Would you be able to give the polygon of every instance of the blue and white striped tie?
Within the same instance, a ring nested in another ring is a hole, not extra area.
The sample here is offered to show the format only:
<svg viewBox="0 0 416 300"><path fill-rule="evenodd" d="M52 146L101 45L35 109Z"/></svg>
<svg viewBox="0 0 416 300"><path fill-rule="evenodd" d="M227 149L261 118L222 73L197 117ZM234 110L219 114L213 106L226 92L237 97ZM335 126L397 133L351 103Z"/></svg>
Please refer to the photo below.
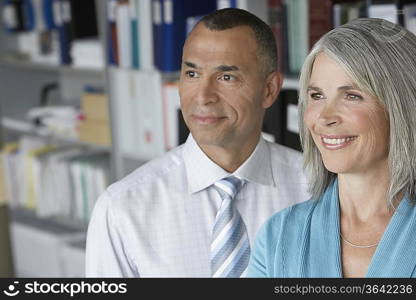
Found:
<svg viewBox="0 0 416 300"><path fill-rule="evenodd" d="M231 176L220 180L214 184L222 199L221 206L217 214L213 230L213 234L211 244L211 263L212 277L240 277L243 273L248 265L250 254L250 246L246 227L239 213L233 204L233 199L243 185L242 180L234 176Z"/></svg>

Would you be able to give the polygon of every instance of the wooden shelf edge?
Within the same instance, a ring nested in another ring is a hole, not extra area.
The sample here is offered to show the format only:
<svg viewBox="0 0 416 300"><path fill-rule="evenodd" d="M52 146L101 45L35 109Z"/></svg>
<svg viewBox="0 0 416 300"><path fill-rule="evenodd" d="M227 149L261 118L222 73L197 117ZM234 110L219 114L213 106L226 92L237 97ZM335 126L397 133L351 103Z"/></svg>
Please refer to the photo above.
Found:
<svg viewBox="0 0 416 300"><path fill-rule="evenodd" d="M6 117L2 117L0 125L6 130L14 132L21 134L25 134L32 135L47 139L50 139L59 143L64 143L78 145L87 147L99 150L107 151L111 152L111 146L107 146L90 143L74 138L71 138L57 135L52 133L46 129L38 129L36 128L28 122Z"/></svg>
<svg viewBox="0 0 416 300"><path fill-rule="evenodd" d="M87 75L98 76L96 77L102 76L105 72L105 68L95 69L97 68L85 68L69 66L58 65L50 64L45 64L27 61L8 60L4 59L0 59L0 67L27 70L48 72L65 73L83 74Z"/></svg>

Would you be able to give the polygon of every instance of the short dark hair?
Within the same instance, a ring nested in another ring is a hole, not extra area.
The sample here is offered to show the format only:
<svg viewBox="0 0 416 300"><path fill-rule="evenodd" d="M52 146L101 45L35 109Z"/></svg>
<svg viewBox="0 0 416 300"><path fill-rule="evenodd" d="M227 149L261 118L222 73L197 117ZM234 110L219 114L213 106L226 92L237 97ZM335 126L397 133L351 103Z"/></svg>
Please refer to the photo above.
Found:
<svg viewBox="0 0 416 300"><path fill-rule="evenodd" d="M258 55L263 61L263 71L268 74L277 70L277 50L276 41L269 25L253 14L245 10L236 8L227 8L223 9L217 10L203 17L198 23L202 23L210 30L217 30L219 31L233 28L239 26L248 26L253 30L258 48Z"/></svg>

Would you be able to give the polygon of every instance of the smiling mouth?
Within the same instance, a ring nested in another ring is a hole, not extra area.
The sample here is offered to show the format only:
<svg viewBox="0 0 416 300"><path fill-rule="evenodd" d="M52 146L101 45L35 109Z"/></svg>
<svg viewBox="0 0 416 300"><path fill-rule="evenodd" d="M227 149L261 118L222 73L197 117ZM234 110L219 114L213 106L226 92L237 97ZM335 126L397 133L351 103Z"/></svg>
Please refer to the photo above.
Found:
<svg viewBox="0 0 416 300"><path fill-rule="evenodd" d="M212 124L216 123L221 120L225 119L225 117L221 117L207 116L194 116L194 117L199 123L204 124Z"/></svg>
<svg viewBox="0 0 416 300"><path fill-rule="evenodd" d="M335 145L342 144L356 139L358 137L354 136L350 136L352 137L342 138L326 138L324 137L322 138L323 142L328 144Z"/></svg>
<svg viewBox="0 0 416 300"><path fill-rule="evenodd" d="M341 137L325 137L321 136L321 140L324 147L331 150L335 150L340 149L345 147L357 138L357 136Z"/></svg>

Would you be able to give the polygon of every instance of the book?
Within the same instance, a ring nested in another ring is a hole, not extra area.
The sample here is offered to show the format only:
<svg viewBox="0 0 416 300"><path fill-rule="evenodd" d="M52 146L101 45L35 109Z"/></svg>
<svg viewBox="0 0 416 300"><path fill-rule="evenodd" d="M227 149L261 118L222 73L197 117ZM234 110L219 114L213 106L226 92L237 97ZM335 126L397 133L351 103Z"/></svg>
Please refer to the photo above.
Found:
<svg viewBox="0 0 416 300"><path fill-rule="evenodd" d="M108 55L109 65L117 66L119 62L119 58L117 40L117 33L116 12L117 0L107 0L107 22L108 26L107 41L108 47L107 45Z"/></svg>
<svg viewBox="0 0 416 300"><path fill-rule="evenodd" d="M187 0L162 0L160 1L154 0L154 26L155 52L155 64L158 69L163 72L176 72L180 70L182 58L182 49L186 38L187 30L187 22L188 18L208 14L216 9L216 1L212 0L203 1L196 3L195 1ZM161 29L160 27L159 22L160 12L162 16Z"/></svg>
<svg viewBox="0 0 416 300"><path fill-rule="evenodd" d="M154 61L154 48L153 50L154 43L153 39L152 16L152 2L148 0L135 0L138 1L137 7L138 11L138 30L139 38L138 36L139 50L139 68L142 70L155 70Z"/></svg>
<svg viewBox="0 0 416 300"><path fill-rule="evenodd" d="M405 28L412 32L414 34L416 34L416 4L408 4L403 6L404 20L404 24Z"/></svg>
<svg viewBox="0 0 416 300"><path fill-rule="evenodd" d="M284 24L283 12L284 9L282 0L268 0L268 23L274 35L276 42L277 50L278 66L277 66L280 73L285 73L286 68L285 58L287 50L287 45L285 45L285 41L284 36L286 30L287 30L285 22Z"/></svg>
<svg viewBox="0 0 416 300"><path fill-rule="evenodd" d="M333 18L332 14L333 10L332 4L332 0L309 0L309 49L311 49L315 43L315 42L319 40L322 36L333 28L332 22Z"/></svg>
<svg viewBox="0 0 416 300"><path fill-rule="evenodd" d="M130 13L129 0L119 0L116 9L116 13L115 14L116 18L117 42L117 46L118 50L119 58L118 66L122 68L132 68L132 45L131 32Z"/></svg>
<svg viewBox="0 0 416 300"><path fill-rule="evenodd" d="M19 204L20 194L21 190L19 184L20 175L18 172L19 166L18 143L8 143L3 146L1 153L1 161L3 168L3 176L4 182L3 189L2 193L4 197L3 203L7 202L10 207L17 207Z"/></svg>
<svg viewBox="0 0 416 300"><path fill-rule="evenodd" d="M3 165L3 159L1 159L0 162L0 207L6 204L7 204L7 196L5 178L5 171Z"/></svg>
<svg viewBox="0 0 416 300"><path fill-rule="evenodd" d="M373 4L369 5L368 10L368 17L373 18L377 18L384 19L393 23L399 24L398 23L397 7L395 3L390 3L392 4Z"/></svg>
<svg viewBox="0 0 416 300"><path fill-rule="evenodd" d="M289 73L298 74L308 53L309 47L309 39L308 6L308 0L286 0L287 13L288 23L288 37L289 59Z"/></svg>
<svg viewBox="0 0 416 300"><path fill-rule="evenodd" d="M16 199L18 207L26 207L26 208L34 210L35 204L35 198L34 183L33 172L32 164L34 160L34 156L37 150L42 149L46 149L47 145L43 139L37 137L27 136L22 136L19 140L19 158L18 166L17 175L21 180L20 186L19 199Z"/></svg>
<svg viewBox="0 0 416 300"><path fill-rule="evenodd" d="M217 0L217 8L218 10L226 8L236 8L237 6L237 0Z"/></svg>
<svg viewBox="0 0 416 300"><path fill-rule="evenodd" d="M162 53L163 55L163 32L162 27L163 23L162 10L162 0L152 0L152 21L153 43L153 64L157 69L162 70L163 68Z"/></svg>
<svg viewBox="0 0 416 300"><path fill-rule="evenodd" d="M250 0L218 0L217 3L217 9L227 8L229 7L234 8L238 8L246 10L252 13L267 23L268 21L268 1L266 0L258 0L254 1Z"/></svg>
<svg viewBox="0 0 416 300"><path fill-rule="evenodd" d="M59 49L60 59L60 63L64 65L72 63L72 59L70 53L71 42L73 38L71 30L71 21L72 19L71 8L69 0L59 0L54 3L55 7L54 11L55 13L55 18L58 29Z"/></svg>
<svg viewBox="0 0 416 300"><path fill-rule="evenodd" d="M163 104L163 111L164 133L164 137L165 147L167 151L179 145L179 125L178 114L181 113L180 104L180 100L177 82L168 82L163 84L162 94Z"/></svg>
<svg viewBox="0 0 416 300"><path fill-rule="evenodd" d="M333 19L333 27L337 27L357 18L363 17L367 17L367 5L366 1L362 0L353 0L355 1L338 2L338 1L333 4L333 13L332 11Z"/></svg>
<svg viewBox="0 0 416 300"><path fill-rule="evenodd" d="M43 10L43 14L45 25L49 30L55 30L58 28L57 27L54 10L55 8L55 2L59 1L57 0L43 0L43 4L42 6Z"/></svg>
<svg viewBox="0 0 416 300"><path fill-rule="evenodd" d="M105 188L108 184L109 157L108 153L102 152L92 151L90 152L85 152L77 156L72 156L68 162L74 191L74 197L73 208L74 218L81 221L86 224L87 224L91 216L94 205L100 194L104 192ZM96 175L101 176L103 181L102 185L97 185ZM100 173L96 172L96 167L101 169Z"/></svg>
<svg viewBox="0 0 416 300"><path fill-rule="evenodd" d="M97 13L96 9L95 0L70 0L71 26L71 30L73 39L92 38L97 38L98 36Z"/></svg>
<svg viewBox="0 0 416 300"><path fill-rule="evenodd" d="M80 147L72 146L59 148L45 156L44 165L41 183L43 185L41 199L36 208L37 215L41 217L62 216L73 218L75 214L74 211L74 192L71 183L74 179L70 177L69 165L68 161L74 156L78 156L84 151Z"/></svg>
<svg viewBox="0 0 416 300"><path fill-rule="evenodd" d="M137 139L138 137L136 151L130 154L143 160L150 160L165 153L163 126L162 91L162 78L160 72L156 71L132 71L133 88L132 95L136 105L133 111L135 123L134 129Z"/></svg>
<svg viewBox="0 0 416 300"><path fill-rule="evenodd" d="M86 91L81 96L81 110L86 120L100 121L105 122L109 122L109 116L108 99L106 94L102 92L90 92Z"/></svg>
<svg viewBox="0 0 416 300"><path fill-rule="evenodd" d="M121 154L129 156L139 158L143 160L148 160L165 153L163 125L162 94L162 78L160 72L155 70L130 70L117 68L110 70L110 79L112 96L116 104L114 108L115 118L115 135L116 141L112 141L120 147Z"/></svg>
<svg viewBox="0 0 416 300"><path fill-rule="evenodd" d="M86 119L79 124L79 140L93 144L105 146L111 146L111 131L110 126L108 121L97 120L91 119Z"/></svg>
<svg viewBox="0 0 416 300"><path fill-rule="evenodd" d="M129 0L129 16L130 20L131 46L131 67L134 69L139 69L140 67L140 55L139 40L140 36L139 35L139 31L138 6L139 4L137 0Z"/></svg>
<svg viewBox="0 0 416 300"><path fill-rule="evenodd" d="M137 127L138 117L136 114L137 108L137 100L133 97L135 89L134 82L131 70L116 68L111 68L109 71L109 81L112 100L115 105L113 107L114 125L115 134L114 132L115 141L113 141L119 148L122 154L132 154L136 153L139 146Z"/></svg>
<svg viewBox="0 0 416 300"><path fill-rule="evenodd" d="M90 38L98 38L97 17L96 13L95 0L56 0L54 3L54 15L56 24L58 28L60 60L60 64L71 64L72 62L71 52L72 42L77 39Z"/></svg>
<svg viewBox="0 0 416 300"><path fill-rule="evenodd" d="M81 39L77 39L72 41L70 54L72 59L72 66L76 68L87 68L100 70L104 70L105 65L105 61L103 47L100 40L97 38L83 38Z"/></svg>

